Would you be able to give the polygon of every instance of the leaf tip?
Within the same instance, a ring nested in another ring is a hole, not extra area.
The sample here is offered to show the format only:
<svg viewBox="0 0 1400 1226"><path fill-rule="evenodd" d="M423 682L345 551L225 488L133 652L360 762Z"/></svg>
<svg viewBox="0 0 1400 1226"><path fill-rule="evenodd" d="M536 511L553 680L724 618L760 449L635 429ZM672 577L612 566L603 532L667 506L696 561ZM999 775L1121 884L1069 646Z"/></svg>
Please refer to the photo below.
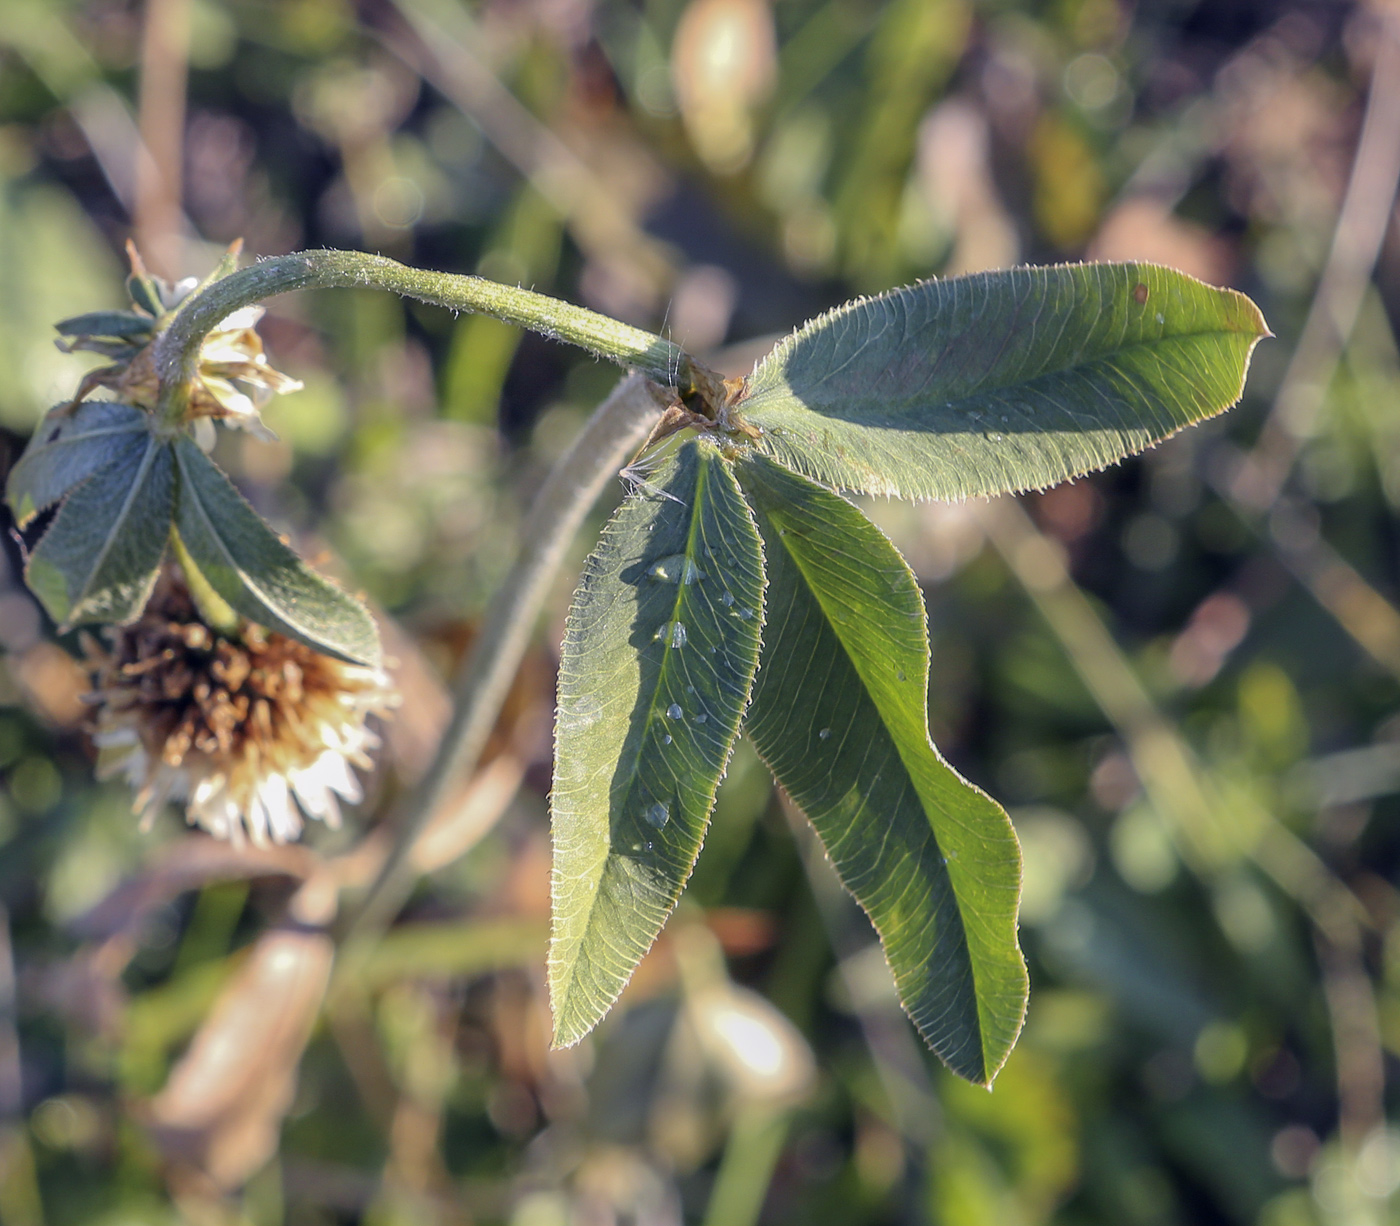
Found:
<svg viewBox="0 0 1400 1226"><path fill-rule="evenodd" d="M565 991L551 982L550 1001L553 1022L550 1050L563 1050L577 1046L596 1026L602 1015L582 1018L576 1009L572 1007Z"/></svg>
<svg viewBox="0 0 1400 1226"><path fill-rule="evenodd" d="M11 498L7 500L10 506L16 527L21 530L27 528L38 513L38 509L29 496L25 494L17 498Z"/></svg>

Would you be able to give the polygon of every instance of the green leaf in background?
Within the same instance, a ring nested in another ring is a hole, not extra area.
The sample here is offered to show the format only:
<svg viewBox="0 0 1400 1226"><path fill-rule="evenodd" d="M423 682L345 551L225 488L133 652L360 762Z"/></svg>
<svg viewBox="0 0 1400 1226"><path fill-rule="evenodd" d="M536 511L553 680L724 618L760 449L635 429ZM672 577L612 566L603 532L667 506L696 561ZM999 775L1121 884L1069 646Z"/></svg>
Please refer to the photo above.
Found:
<svg viewBox="0 0 1400 1226"><path fill-rule="evenodd" d="M131 406L107 401L85 401L71 411L64 404L49 412L7 480L7 498L19 527L23 528L40 512L115 458L123 444L150 432L151 415Z"/></svg>
<svg viewBox="0 0 1400 1226"><path fill-rule="evenodd" d="M617 511L587 563L567 623L560 668L552 815L554 839L553 922L549 974L557 1046L575 1044L602 1018L659 932L693 867L749 695L758 656L764 585L759 536L728 464L708 441L689 440L676 447Z"/></svg>
<svg viewBox="0 0 1400 1226"><path fill-rule="evenodd" d="M758 363L738 408L743 419L763 431L759 450L793 469L838 488L899 497L949 499L1042 487L1111 464L1227 407L1239 399L1252 348L1268 331L1258 308L1244 295L1206 285L1180 272L1149 264L1094 264L1023 268L923 283L842 306L802 327Z"/></svg>
<svg viewBox="0 0 1400 1226"><path fill-rule="evenodd" d="M122 276L107 240L77 198L59 184L26 173L23 163L4 158L0 168L0 424L18 432L28 432L39 420L44 408L72 394L76 370L74 358L54 347L52 321L87 311L92 304L118 300ZM20 14L26 5L5 4L4 36L8 50L16 28L25 24ZM57 17L51 6L28 6L46 25ZM73 62L67 52L58 52L53 61Z"/></svg>
<svg viewBox="0 0 1400 1226"><path fill-rule="evenodd" d="M1027 976L1016 938L1021 855L1003 808L948 767L932 744L927 727L928 639L922 598L913 573L884 535L849 501L751 452L735 468L762 532L769 584L764 649L746 729L779 782L810 818L846 886L869 914L882 940L902 1002L930 1046L958 1075L988 1085L1016 1041L1026 1006Z"/></svg>
<svg viewBox="0 0 1400 1226"><path fill-rule="evenodd" d="M226 477L190 439L183 436L175 445L179 479L175 518L181 539L212 588L237 612L255 622L300 641L318 651L354 663L377 665L381 655L375 622L363 604L309 568L258 516Z"/></svg>
<svg viewBox="0 0 1400 1226"><path fill-rule="evenodd" d="M153 587L169 533L173 498L173 461L169 444L146 431L119 434L106 464L70 493L30 556L26 569L27 581L55 622L64 628L83 622L125 623L139 615Z"/></svg>

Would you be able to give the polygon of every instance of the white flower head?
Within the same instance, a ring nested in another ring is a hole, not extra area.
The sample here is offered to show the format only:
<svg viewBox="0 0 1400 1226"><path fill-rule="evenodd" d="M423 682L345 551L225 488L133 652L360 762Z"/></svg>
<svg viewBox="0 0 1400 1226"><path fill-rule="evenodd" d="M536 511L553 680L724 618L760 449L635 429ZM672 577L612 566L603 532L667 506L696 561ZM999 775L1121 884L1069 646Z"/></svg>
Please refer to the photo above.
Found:
<svg viewBox="0 0 1400 1226"><path fill-rule="evenodd" d="M147 271L133 245L127 244L133 270L128 282L132 303L130 310L81 316L57 325L65 337L58 344L64 351L87 350L109 356L113 364L88 372L73 399L75 404L100 387L113 391L122 402L155 410L161 389L154 361L154 344L182 302L201 287L194 277L170 285ZM255 304L230 313L202 341L196 374L189 389L187 419L205 450L213 445L212 421L218 420L268 441L277 437L261 420L261 413L274 395L302 390L303 383L271 367L256 327L265 310ZM231 246L225 265L231 272L242 243Z"/></svg>
<svg viewBox="0 0 1400 1226"><path fill-rule="evenodd" d="M136 791L134 808L147 828L167 801L184 802L187 820L220 838L262 846L297 839L308 816L338 828L341 801L360 802L363 790L352 768L372 769L371 751L381 744L366 717L387 714L398 700L383 670L342 663L274 632L245 622L239 638L227 638L204 623L183 584L167 575L135 624L107 629L108 647L86 642L93 677L94 741L99 748L98 777L124 777Z"/></svg>

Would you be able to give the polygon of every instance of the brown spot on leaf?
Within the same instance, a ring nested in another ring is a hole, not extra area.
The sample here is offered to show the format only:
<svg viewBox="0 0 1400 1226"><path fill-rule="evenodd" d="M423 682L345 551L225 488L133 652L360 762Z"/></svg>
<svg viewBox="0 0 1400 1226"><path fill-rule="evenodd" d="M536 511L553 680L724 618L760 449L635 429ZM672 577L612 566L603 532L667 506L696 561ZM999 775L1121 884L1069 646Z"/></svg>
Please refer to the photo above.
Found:
<svg viewBox="0 0 1400 1226"><path fill-rule="evenodd" d="M1134 286L1133 295L1136 302L1140 305L1146 304L1149 295L1148 286L1144 283L1139 283Z"/></svg>

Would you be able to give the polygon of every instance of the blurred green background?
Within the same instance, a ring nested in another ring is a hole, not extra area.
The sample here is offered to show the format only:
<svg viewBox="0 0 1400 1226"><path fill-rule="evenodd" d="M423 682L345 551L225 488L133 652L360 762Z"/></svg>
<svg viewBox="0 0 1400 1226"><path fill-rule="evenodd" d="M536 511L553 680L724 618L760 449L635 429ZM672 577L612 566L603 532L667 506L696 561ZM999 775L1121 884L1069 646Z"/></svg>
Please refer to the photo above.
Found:
<svg viewBox="0 0 1400 1226"><path fill-rule="evenodd" d="M443 683L513 552L520 508L617 372L507 326L350 291L277 299L263 328L275 364L308 384L268 413L282 443L226 436L219 455L255 504L394 617L406 702L355 828L279 854L230 853L186 832L176 812L139 834L121 788L93 783L75 642L58 642L20 583L21 543L7 538L0 584L0 1223L613 1226L936 1223L957 1226L1384 1223L1400 1220L1400 1124L1390 1123L1400 1042L1400 571L1400 248L1392 221L1400 156L1400 37L1393 5L1293 0L479 0L4 0L0 5L0 472L14 461L43 409L71 394L84 365L52 347L54 319L118 303L128 235L164 275L203 274L239 235L253 256L338 245L533 286L670 334L732 375L787 329L836 302L929 275L1077 258L1154 259L1253 295L1279 337L1261 346L1242 406L1132 463L1041 495L969 506L870 506L925 582L934 648L931 713L935 739L956 766L1009 806L1026 850L1023 940L1033 983L1027 1030L991 1095L951 1079L912 1037L869 928L746 746L737 754L687 899L617 1010L580 1049L546 1052L547 784L553 662L570 575L435 873L359 975L321 1000L328 948L285 914L297 884L351 852L423 763L443 720Z"/></svg>

